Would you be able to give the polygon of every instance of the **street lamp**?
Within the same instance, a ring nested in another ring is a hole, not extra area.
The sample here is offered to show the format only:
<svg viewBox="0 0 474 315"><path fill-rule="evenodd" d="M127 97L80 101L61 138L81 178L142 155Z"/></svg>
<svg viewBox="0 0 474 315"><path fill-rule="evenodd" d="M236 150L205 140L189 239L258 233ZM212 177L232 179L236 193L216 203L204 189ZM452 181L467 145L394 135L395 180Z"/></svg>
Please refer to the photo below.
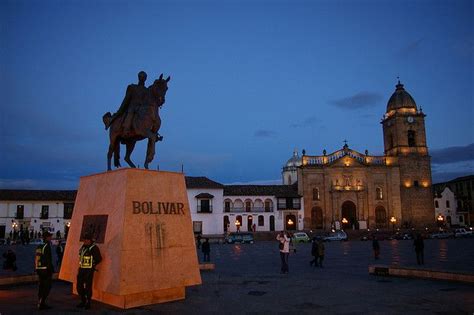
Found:
<svg viewBox="0 0 474 315"><path fill-rule="evenodd" d="M440 213L437 218L438 225L440 228L443 224L444 219L442 215Z"/></svg>
<svg viewBox="0 0 474 315"><path fill-rule="evenodd" d="M392 223L393 231L394 233L394 228L397 221L395 217L393 215L390 219L391 224Z"/></svg>

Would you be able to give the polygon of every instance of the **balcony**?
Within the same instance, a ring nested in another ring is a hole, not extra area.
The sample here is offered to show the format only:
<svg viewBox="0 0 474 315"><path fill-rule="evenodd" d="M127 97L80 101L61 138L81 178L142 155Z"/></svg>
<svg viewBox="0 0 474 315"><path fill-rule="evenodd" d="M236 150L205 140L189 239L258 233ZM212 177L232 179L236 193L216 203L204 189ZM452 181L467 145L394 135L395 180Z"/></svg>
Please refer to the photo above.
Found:
<svg viewBox="0 0 474 315"><path fill-rule="evenodd" d="M208 205L204 206L197 206L197 213L212 213L213 208L212 205Z"/></svg>
<svg viewBox="0 0 474 315"><path fill-rule="evenodd" d="M232 213L236 213L251 212L251 213L258 212L273 212L273 206L271 207L226 207L224 208L224 212Z"/></svg>

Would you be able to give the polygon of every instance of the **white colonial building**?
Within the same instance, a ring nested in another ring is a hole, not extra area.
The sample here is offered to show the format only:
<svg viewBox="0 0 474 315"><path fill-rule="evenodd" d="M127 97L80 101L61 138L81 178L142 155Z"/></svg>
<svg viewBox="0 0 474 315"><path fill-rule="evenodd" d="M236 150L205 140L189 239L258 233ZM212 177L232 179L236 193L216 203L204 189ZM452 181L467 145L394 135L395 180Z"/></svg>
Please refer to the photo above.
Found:
<svg viewBox="0 0 474 315"><path fill-rule="evenodd" d="M449 227L455 225L465 226L464 215L457 212L457 202L455 194L446 186L443 191L435 193L434 203L435 207L435 219L440 223L445 224Z"/></svg>
<svg viewBox="0 0 474 315"><path fill-rule="evenodd" d="M222 235L228 232L243 231L262 231L299 230L303 228L302 217L303 211L302 198L297 194L297 185L224 185L204 177L194 177L186 176L187 192L194 232L206 235ZM46 229L53 233L60 231L62 237L68 229L74 206L74 202L77 191L73 190L54 191L50 190L0 190L0 238L6 238L20 231L39 232Z"/></svg>
<svg viewBox="0 0 474 315"><path fill-rule="evenodd" d="M201 233L206 235L219 234L224 234L224 228L222 223L223 205L223 193L224 185L211 180L205 177L191 177L187 176L186 179L187 192L192 220L193 220L193 229L195 233Z"/></svg>
<svg viewBox="0 0 474 315"><path fill-rule="evenodd" d="M0 190L0 238L6 238L23 230L29 233L39 232L46 229L53 233L60 231L62 236L68 228L72 214L76 192L77 191L63 190Z"/></svg>
<svg viewBox="0 0 474 315"><path fill-rule="evenodd" d="M303 225L302 219L303 207L301 203L301 197L297 194L297 185L226 185L224 188L224 211L223 222L230 232L241 231L265 231L298 230L302 229Z"/></svg>

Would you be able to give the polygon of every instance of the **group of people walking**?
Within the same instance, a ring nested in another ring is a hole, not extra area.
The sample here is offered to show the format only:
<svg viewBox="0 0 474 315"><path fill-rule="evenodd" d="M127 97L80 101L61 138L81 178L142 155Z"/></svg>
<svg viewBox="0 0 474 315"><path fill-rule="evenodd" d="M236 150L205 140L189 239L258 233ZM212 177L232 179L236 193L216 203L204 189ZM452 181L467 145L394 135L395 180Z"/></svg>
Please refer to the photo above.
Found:
<svg viewBox="0 0 474 315"><path fill-rule="evenodd" d="M286 275L289 271L289 263L288 265L289 255L291 250L292 240L290 236L287 231L283 231L278 234L276 239L279 241L279 248L281 263L281 273ZM324 259L325 250L325 246L322 239L316 237L312 239L311 255L313 256L313 260L310 261L310 266L318 267L322 268ZM296 252L296 248L292 250Z"/></svg>
<svg viewBox="0 0 474 315"><path fill-rule="evenodd" d="M86 234L83 238L83 244L79 251L79 261L76 288L81 300L77 307L86 309L90 309L91 305L93 278L96 267L102 260L99 248L95 244L90 234ZM39 279L38 302L37 306L39 311L52 308L46 302L52 287L52 277L54 270L52 259L52 255L51 242L52 234L46 231L43 234L44 243L38 246L35 253L35 269Z"/></svg>
<svg viewBox="0 0 474 315"><path fill-rule="evenodd" d="M281 273L286 275L289 271L289 266L288 262L291 249L292 240L288 232L284 231L278 234L276 238L278 241L281 264ZM325 246L321 237L315 237L312 239L311 254L314 258L309 262L311 266L322 268L325 254ZM415 251L418 265L424 265L424 243L422 235L418 233L415 238L413 244ZM372 240L372 246L374 259L378 260L380 256L380 245L376 235L373 235Z"/></svg>

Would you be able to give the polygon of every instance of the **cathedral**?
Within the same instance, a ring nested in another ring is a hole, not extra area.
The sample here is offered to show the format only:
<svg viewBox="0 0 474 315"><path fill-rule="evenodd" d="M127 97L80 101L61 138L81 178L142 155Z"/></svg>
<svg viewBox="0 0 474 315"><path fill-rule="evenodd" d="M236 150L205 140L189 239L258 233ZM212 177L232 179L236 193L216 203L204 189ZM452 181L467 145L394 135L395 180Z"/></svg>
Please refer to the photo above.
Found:
<svg viewBox="0 0 474 315"><path fill-rule="evenodd" d="M346 143L343 148L329 154L324 150L322 155L307 155L304 149L301 158L295 150L292 158L285 165L282 172L283 184L292 184L297 182L298 190L304 201L304 216L303 221L305 229L361 229L411 227L422 228L433 224L433 203L430 158L427 147L425 129L425 115L399 81L395 91L389 99L385 113L381 122L383 131L384 147L384 156L370 156L368 151L362 153L352 149Z"/></svg>

